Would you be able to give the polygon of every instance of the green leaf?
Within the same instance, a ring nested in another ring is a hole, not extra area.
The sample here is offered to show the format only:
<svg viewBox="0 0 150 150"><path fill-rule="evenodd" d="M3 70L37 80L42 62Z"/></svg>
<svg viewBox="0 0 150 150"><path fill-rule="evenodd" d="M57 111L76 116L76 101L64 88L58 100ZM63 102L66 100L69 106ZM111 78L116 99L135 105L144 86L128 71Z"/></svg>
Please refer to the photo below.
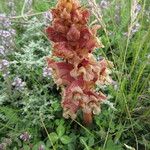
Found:
<svg viewBox="0 0 150 150"><path fill-rule="evenodd" d="M108 139L106 146L106 150L123 150L121 146L122 145L118 145L116 144L110 139L109 141Z"/></svg>
<svg viewBox="0 0 150 150"><path fill-rule="evenodd" d="M30 150L30 147L28 145L24 145L23 148L25 150Z"/></svg>
<svg viewBox="0 0 150 150"><path fill-rule="evenodd" d="M54 132L50 133L49 135L52 141L52 143L55 143L58 139L58 135Z"/></svg>
<svg viewBox="0 0 150 150"><path fill-rule="evenodd" d="M92 137L89 137L88 144L90 146L94 145L94 137L90 136Z"/></svg>
<svg viewBox="0 0 150 150"><path fill-rule="evenodd" d="M86 150L89 150L89 146L86 144L87 138L83 137L81 137L80 140L80 142L84 145Z"/></svg>
<svg viewBox="0 0 150 150"><path fill-rule="evenodd" d="M63 144L67 144L71 142L71 138L69 136L65 135L60 138L62 139L60 139Z"/></svg>
<svg viewBox="0 0 150 150"><path fill-rule="evenodd" d="M59 125L56 130L57 133L59 138L63 136L65 132L65 129L63 125Z"/></svg>
<svg viewBox="0 0 150 150"><path fill-rule="evenodd" d="M49 139L46 141L46 147L50 148L52 145Z"/></svg>
<svg viewBox="0 0 150 150"><path fill-rule="evenodd" d="M7 107L3 106L2 108L0 105L0 112L3 112L8 120L9 120L10 123L13 124L17 122L18 122L18 118L17 111L14 109ZM10 116L10 114L11 114L11 115Z"/></svg>

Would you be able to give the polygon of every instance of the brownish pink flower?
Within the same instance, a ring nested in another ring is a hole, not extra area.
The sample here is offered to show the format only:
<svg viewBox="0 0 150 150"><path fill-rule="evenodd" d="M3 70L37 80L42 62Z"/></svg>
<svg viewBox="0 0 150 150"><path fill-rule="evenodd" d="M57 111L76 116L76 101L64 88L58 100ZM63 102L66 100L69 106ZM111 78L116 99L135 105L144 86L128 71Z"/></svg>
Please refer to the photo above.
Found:
<svg viewBox="0 0 150 150"><path fill-rule="evenodd" d="M97 61L92 53L95 48L102 47L102 44L97 40L96 35L97 31L100 27L99 25L95 25L90 28L87 23L88 23L90 15L89 10L80 6L80 3L76 0L59 0L56 6L52 11L53 17L52 25L47 28L46 31L48 37L53 43L53 51L51 57L55 56L61 58L61 61L57 61L53 58L47 58L48 66L53 69L53 77L56 84L61 87L62 91L62 100L61 105L64 111L62 115L66 118L70 118L75 119L77 115L79 109L82 110L84 122L88 124L92 122L93 115L100 114L101 110L100 106L102 101L103 101L107 98L102 92L96 93L95 88L96 84L101 85L111 83L111 79L109 76L110 72L108 68L113 66L110 62L104 59L99 61Z"/></svg>

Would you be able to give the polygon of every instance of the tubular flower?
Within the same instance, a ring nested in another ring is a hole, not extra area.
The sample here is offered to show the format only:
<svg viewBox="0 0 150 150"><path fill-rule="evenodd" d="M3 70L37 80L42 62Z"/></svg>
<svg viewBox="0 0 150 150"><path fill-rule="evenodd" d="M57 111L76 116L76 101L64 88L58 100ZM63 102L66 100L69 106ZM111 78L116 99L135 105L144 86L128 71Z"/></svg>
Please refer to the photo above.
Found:
<svg viewBox="0 0 150 150"><path fill-rule="evenodd" d="M96 37L96 33L100 26L96 25L90 28L87 24L90 16L89 10L86 9L80 6L80 3L76 0L59 0L56 6L56 8L52 9L53 20L51 25L46 29L47 37L52 41L53 45L53 50L51 58L47 58L48 66L50 68L54 71L52 72L55 83L62 88L62 100L61 105L64 111L62 115L66 118L70 118L75 119L77 115L78 110L82 110L84 122L88 124L92 122L92 118L94 114L99 114L101 110L100 108L101 102L105 100L106 96L101 92L97 93L95 87L97 84L100 85L111 83L111 79L109 76L109 67L112 66L111 62L104 59L99 61L97 61L92 53L95 48L104 46L98 42ZM53 56L60 58L61 61L54 61Z"/></svg>

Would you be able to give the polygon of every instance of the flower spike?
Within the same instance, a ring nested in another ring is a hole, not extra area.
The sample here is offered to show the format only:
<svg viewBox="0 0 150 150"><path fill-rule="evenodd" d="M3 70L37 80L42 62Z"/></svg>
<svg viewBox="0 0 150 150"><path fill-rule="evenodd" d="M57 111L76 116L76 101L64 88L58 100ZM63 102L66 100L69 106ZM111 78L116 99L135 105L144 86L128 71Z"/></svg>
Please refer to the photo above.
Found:
<svg viewBox="0 0 150 150"><path fill-rule="evenodd" d="M95 89L96 84L102 85L107 84L111 82L111 78L109 77L109 73L108 68L111 64L110 62L104 59L97 61L92 53L95 48L99 48L104 45L98 43L96 36L97 30L101 27L98 25L94 25L91 29L88 25L88 21L90 16L90 13L88 9L81 7L79 1L75 0L59 0L56 6L52 11L53 17L52 25L51 25L46 29L47 37L51 40L53 44L53 48L52 55L61 59L61 61L55 61L52 57L47 59L48 67L53 69L53 72L52 72L55 83L62 88L62 100L61 105L63 109L63 117L75 119L77 115L78 110L82 110L84 122L87 124L92 123L93 115L98 115L101 111L100 106L102 102L107 98L102 92L97 93Z"/></svg>

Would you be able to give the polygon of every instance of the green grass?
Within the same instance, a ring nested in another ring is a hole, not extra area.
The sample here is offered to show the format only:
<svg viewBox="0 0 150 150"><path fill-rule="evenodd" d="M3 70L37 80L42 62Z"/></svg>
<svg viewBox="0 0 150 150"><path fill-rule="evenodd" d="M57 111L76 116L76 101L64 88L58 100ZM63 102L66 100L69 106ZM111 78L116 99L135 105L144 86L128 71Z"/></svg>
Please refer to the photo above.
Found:
<svg viewBox="0 0 150 150"><path fill-rule="evenodd" d="M95 116L93 124L89 127L84 126L80 117L74 121L62 119L62 111L60 105L60 97L59 92L51 79L42 78L42 69L45 63L43 60L38 62L38 60L50 54L51 48L49 43L41 31L45 30L42 24L41 13L46 11L54 6L56 2L55 0L34 0L29 14L33 14L33 17L24 18L27 12L23 11L24 1L15 0L15 5L17 12L16 16L13 20L12 18L13 26L17 30L16 45L13 53L6 58L12 61L17 60L17 64L11 67L11 73L10 78L6 82L0 74L0 143L4 143L2 138L11 138L12 144L6 148L9 149L18 149L22 147L26 150L30 149L29 145L33 145L33 149L37 149L41 144L45 145L47 149L65 149L71 150L75 149L96 150L116 150L129 149L130 145L133 149L146 150L150 149L150 121L150 91L149 87L150 73L150 61L148 57L150 54L150 30L148 18L145 13L150 7L149 0L141 0L138 2L142 5L142 9L137 17L137 20L141 25L138 31L132 36L124 36L123 33L128 32L130 33L130 26L132 25L130 13L132 7L130 0L113 0L110 7L103 12L103 21L106 26L106 31L100 30L98 36L100 37L105 48L95 50L95 56L101 55L106 57L114 63L114 67L112 71L112 77L117 83L117 89L111 86L103 90L112 97L108 100L112 102L117 110L115 111L105 104L102 105L102 112L99 116ZM12 78L19 74L27 83L27 89L23 92L13 91L10 86L10 82L14 79ZM32 137L29 142L22 142L18 137L25 131L29 132ZM10 13L6 0L0 0L0 12ZM114 9L117 4L121 4L120 17L119 22L115 21L114 17L116 13ZM38 19L32 24L30 22L35 15ZM29 67L29 62L36 62L33 66ZM31 51L27 52L29 45L31 46ZM29 58L33 51L34 58ZM48 100L52 103L51 105L47 104ZM28 25L23 28L23 24ZM112 34L106 34L110 32Z"/></svg>

